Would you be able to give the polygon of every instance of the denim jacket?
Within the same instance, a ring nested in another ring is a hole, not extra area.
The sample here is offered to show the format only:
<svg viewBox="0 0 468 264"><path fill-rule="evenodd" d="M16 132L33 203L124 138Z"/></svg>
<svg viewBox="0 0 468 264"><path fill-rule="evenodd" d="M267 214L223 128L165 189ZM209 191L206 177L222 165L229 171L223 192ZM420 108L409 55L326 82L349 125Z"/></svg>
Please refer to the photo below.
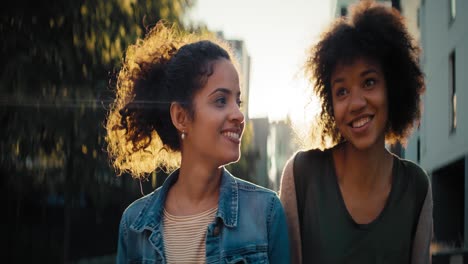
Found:
<svg viewBox="0 0 468 264"><path fill-rule="evenodd" d="M285 214L279 199L275 192L242 180L231 175L227 170L223 169L217 213L213 222L208 225L206 239L206 263L290 263L289 244ZM162 186L152 193L141 198L132 203L125 211L121 219L120 225L117 258L117 263L166 263L163 234L163 210L168 191L178 178L178 170L169 176Z"/></svg>

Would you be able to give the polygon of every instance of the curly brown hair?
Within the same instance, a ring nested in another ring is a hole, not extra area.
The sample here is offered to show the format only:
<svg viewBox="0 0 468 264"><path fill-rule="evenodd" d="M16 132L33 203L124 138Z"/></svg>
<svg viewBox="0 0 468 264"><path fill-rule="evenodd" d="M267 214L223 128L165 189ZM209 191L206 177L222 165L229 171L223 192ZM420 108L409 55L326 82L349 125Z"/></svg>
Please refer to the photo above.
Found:
<svg viewBox="0 0 468 264"><path fill-rule="evenodd" d="M314 91L320 99L321 105L319 116L320 135L322 146L326 144L331 138L332 146L344 140L335 125L331 89L331 75L336 66L340 63L348 64L359 58L364 57L375 60L381 64L386 81L388 100L388 122L385 137L387 143L393 144L397 142L405 144L407 138L411 133L416 121L420 120L421 112L420 97L424 90L424 77L419 64L419 57L420 49L408 32L404 19L396 9L370 1L361 1L351 8L350 17L336 19L329 29L323 33L318 43L311 48L305 67L306 75L314 85Z"/></svg>
<svg viewBox="0 0 468 264"><path fill-rule="evenodd" d="M198 35L185 33L174 26L160 22L148 32L144 39L139 39L137 43L128 47L122 68L118 74L116 86L116 99L111 105L106 124L107 136L107 149L113 164L119 175L123 172L127 172L136 177L144 177L159 167L169 172L180 164L180 144L179 133L171 121L170 112L170 106L172 102L178 102L194 117L192 101L195 93L204 86L208 78L213 72L213 65L215 61L223 58L232 61L232 52L226 43L210 35Z"/></svg>

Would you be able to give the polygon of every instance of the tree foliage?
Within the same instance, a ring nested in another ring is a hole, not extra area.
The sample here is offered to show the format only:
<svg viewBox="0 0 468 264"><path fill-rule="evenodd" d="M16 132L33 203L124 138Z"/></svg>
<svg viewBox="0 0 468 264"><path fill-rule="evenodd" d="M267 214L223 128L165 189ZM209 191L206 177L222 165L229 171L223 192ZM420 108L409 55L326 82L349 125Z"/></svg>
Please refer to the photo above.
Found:
<svg viewBox="0 0 468 264"><path fill-rule="evenodd" d="M0 21L0 50L3 62L0 66L0 120L2 124L0 148L0 171L6 196L8 220L13 228L9 229L4 239L8 240L7 259L23 262L36 262L38 258L46 262L67 262L81 258L109 254L115 251L118 221L122 211L128 203L140 195L138 183L116 178L110 166L105 152L103 123L106 113L106 106L112 99L112 79L118 69L126 47L144 35L146 29L162 19L182 25L183 15L194 3L189 0L71 0L35 1L17 0L2 6ZM92 242L79 242L93 237Z"/></svg>

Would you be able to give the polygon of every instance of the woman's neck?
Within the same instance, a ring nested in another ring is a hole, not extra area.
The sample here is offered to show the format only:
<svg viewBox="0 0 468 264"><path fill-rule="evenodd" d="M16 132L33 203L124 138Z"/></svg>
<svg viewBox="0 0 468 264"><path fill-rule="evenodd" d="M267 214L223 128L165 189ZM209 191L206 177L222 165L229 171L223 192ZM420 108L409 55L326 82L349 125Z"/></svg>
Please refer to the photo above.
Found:
<svg viewBox="0 0 468 264"><path fill-rule="evenodd" d="M222 168L204 166L200 163L193 163L182 160L178 179L174 185L170 188L166 202L166 210L175 215L193 215L205 211L214 207L218 204L220 184L221 180Z"/></svg>
<svg viewBox="0 0 468 264"><path fill-rule="evenodd" d="M364 193L379 189L385 185L391 184L392 155L386 150L384 142L376 145L368 149L362 150L356 149L353 145L348 142L339 145L334 149L333 154L337 176L341 187L350 188L364 192Z"/></svg>
<svg viewBox="0 0 468 264"><path fill-rule="evenodd" d="M221 179L222 168L208 168L197 163L193 164L182 163L179 172L179 177L176 183L181 191L183 191L183 195L192 201L196 202L205 199L218 193Z"/></svg>

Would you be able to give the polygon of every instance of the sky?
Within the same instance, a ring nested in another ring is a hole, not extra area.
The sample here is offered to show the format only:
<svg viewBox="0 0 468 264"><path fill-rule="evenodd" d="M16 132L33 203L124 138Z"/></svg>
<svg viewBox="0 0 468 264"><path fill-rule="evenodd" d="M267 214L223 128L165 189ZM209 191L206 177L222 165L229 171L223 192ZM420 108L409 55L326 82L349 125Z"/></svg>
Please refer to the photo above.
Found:
<svg viewBox="0 0 468 264"><path fill-rule="evenodd" d="M244 40L251 60L249 107L249 118L267 117L272 121L285 119L288 114L294 120L299 121L304 120L304 108L306 104L311 107L310 111L317 111L317 104L316 99L309 103L311 97L305 93L311 89L305 80L301 68L306 59L306 52L317 39L331 20L331 0L196 0L196 4L188 14L189 19L197 23L205 23L210 31L223 31L225 39L235 39Z"/></svg>

